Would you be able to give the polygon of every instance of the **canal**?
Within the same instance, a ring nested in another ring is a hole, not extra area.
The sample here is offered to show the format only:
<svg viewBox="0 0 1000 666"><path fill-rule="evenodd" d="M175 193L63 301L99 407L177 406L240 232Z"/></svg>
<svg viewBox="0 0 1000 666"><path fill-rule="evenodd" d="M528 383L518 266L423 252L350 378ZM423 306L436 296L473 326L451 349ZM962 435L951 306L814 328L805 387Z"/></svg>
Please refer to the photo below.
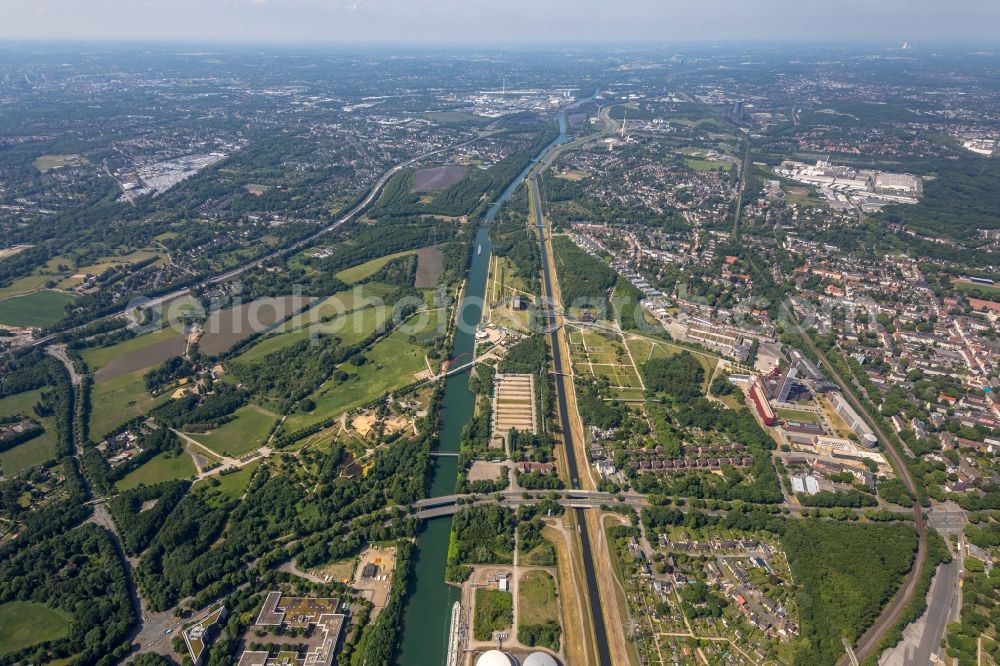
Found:
<svg viewBox="0 0 1000 666"><path fill-rule="evenodd" d="M401 643L396 659L397 666L436 666L445 664L452 604L459 599L459 590L445 582L445 575L451 526L451 517L426 520L419 535L401 633ZM481 218L472 247L472 258L467 276L466 288L459 309L459 324L454 336L451 357L457 363L468 362L474 352L476 328L480 322L490 259L489 225L503 204L508 201L537 162L552 148L567 141L567 123L565 110L558 115L560 133L507 187ZM475 397L468 385L471 369L447 377L443 395L439 445L437 451L458 452L461 432L473 413ZM458 459L454 457L434 457L430 497L454 494L458 471Z"/></svg>

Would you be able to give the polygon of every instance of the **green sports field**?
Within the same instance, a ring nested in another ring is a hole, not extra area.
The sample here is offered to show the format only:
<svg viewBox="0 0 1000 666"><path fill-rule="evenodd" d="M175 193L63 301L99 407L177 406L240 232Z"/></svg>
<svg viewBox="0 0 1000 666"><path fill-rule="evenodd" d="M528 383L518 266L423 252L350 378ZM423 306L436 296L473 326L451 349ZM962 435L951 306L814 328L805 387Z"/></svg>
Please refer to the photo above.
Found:
<svg viewBox="0 0 1000 666"><path fill-rule="evenodd" d="M75 301L75 297L61 292L46 290L42 290L29 294L0 301L0 323L16 326L45 328L53 325L65 316L64 306Z"/></svg>
<svg viewBox="0 0 1000 666"><path fill-rule="evenodd" d="M40 603L17 601L0 604L0 655L10 654L30 646L64 637L68 634L71 617L63 611L50 608Z"/></svg>

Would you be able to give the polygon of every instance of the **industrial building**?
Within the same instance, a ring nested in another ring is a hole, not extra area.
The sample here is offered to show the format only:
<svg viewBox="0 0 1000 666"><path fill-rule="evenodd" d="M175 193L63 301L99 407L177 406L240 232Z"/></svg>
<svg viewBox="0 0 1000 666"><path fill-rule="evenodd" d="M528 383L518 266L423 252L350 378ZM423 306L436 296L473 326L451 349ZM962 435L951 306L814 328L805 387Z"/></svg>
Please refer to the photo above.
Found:
<svg viewBox="0 0 1000 666"><path fill-rule="evenodd" d="M768 402L766 395L759 381L754 381L750 389L749 395L751 400L758 415L763 423L768 426L774 426L777 422L776 416Z"/></svg>
<svg viewBox="0 0 1000 666"><path fill-rule="evenodd" d="M836 412L845 422L858 437L861 443L868 448L875 448L878 444L878 440L874 433L840 393L831 394L831 402Z"/></svg>

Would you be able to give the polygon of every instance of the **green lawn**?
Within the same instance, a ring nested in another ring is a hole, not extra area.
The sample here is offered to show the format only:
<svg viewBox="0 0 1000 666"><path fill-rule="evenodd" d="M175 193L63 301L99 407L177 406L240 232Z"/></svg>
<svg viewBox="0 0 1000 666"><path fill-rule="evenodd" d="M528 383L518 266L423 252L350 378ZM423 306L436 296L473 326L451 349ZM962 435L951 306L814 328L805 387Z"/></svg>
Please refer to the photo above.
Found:
<svg viewBox="0 0 1000 666"><path fill-rule="evenodd" d="M170 399L170 393L165 393L154 398L146 391L144 376L147 370L143 369L106 380L95 382L91 396L92 410L90 420L90 436L95 441L99 441L109 432L132 418L146 413L154 407Z"/></svg>
<svg viewBox="0 0 1000 666"><path fill-rule="evenodd" d="M198 482L196 487L212 494L218 494L226 498L236 500L242 496L254 473L260 464L261 460L257 459L235 472L224 475L218 475ZM217 480L219 485L212 485L212 480Z"/></svg>
<svg viewBox="0 0 1000 666"><path fill-rule="evenodd" d="M960 290L967 293L977 290L987 299L991 298L995 299L1000 297L1000 284L989 285L966 282L952 279L952 284Z"/></svg>
<svg viewBox="0 0 1000 666"><path fill-rule="evenodd" d="M68 634L71 617L63 611L50 608L39 603L18 601L0 604L0 654L9 654L30 646L64 637Z"/></svg>
<svg viewBox="0 0 1000 666"><path fill-rule="evenodd" d="M41 172L47 171L51 169L67 166L76 166L89 163L87 160L79 155L72 154L68 155L57 154L41 155L33 161L33 166Z"/></svg>
<svg viewBox="0 0 1000 666"><path fill-rule="evenodd" d="M544 571L530 571L521 578L519 585L519 622L520 626L535 625L541 625L551 621L559 622L560 618L558 600L554 581L551 575Z"/></svg>
<svg viewBox="0 0 1000 666"><path fill-rule="evenodd" d="M779 408L775 410L779 419L787 420L810 423L820 423L820 417L818 414L808 411L803 411L791 409Z"/></svg>
<svg viewBox="0 0 1000 666"><path fill-rule="evenodd" d="M733 164L728 162L697 159L692 158L684 160L688 167L696 171L705 171L718 170L720 169L724 171L730 170L733 166Z"/></svg>
<svg viewBox="0 0 1000 666"><path fill-rule="evenodd" d="M37 402L43 390L39 389L9 396L0 400L0 415L12 415L21 414L35 418L46 428L44 433L32 439L0 453L0 468L5 475L12 476L29 467L39 465L55 457L57 440L55 420L49 417L39 418L34 415L33 407Z"/></svg>
<svg viewBox="0 0 1000 666"><path fill-rule="evenodd" d="M17 326L45 328L53 325L65 316L64 306L75 301L75 297L61 292L42 290L23 296L8 299L0 302L0 323Z"/></svg>
<svg viewBox="0 0 1000 666"><path fill-rule="evenodd" d="M447 310L440 310L428 315L417 314L407 324L414 322L417 317L428 316L427 324L419 330L396 330L364 353L369 362L359 368L346 364L341 368L351 376L343 382L331 379L322 385L311 397L318 405L312 413L291 415L286 421L285 430L290 432L340 414L349 409L368 403L389 391L409 384L416 380L416 374L426 370L425 349L409 341L411 335L420 336L440 325L447 316Z"/></svg>
<svg viewBox="0 0 1000 666"><path fill-rule="evenodd" d="M249 404L235 411L235 418L209 433L201 434L189 434L189 436L216 452L233 457L239 457L257 449L264 443L278 416L256 405Z"/></svg>
<svg viewBox="0 0 1000 666"><path fill-rule="evenodd" d="M308 320L301 322L298 328L294 327L287 332L267 336L238 357L233 361L246 363L258 360L274 352L285 348L307 339L312 335L322 333L332 334L341 339L341 346L349 346L357 344L370 335L391 315L391 311L382 312L380 308L371 307L341 316L329 322L308 325Z"/></svg>
<svg viewBox="0 0 1000 666"><path fill-rule="evenodd" d="M170 455L162 453L154 457L137 469L131 472L116 483L116 488L120 491L128 490L141 484L152 485L165 481L187 478L195 475L197 471L193 461L188 453L182 452L177 455Z"/></svg>
<svg viewBox="0 0 1000 666"><path fill-rule="evenodd" d="M383 256L343 270L337 273L336 277L345 283L352 284L368 278L394 259L404 256L414 254L415 250L409 250Z"/></svg>

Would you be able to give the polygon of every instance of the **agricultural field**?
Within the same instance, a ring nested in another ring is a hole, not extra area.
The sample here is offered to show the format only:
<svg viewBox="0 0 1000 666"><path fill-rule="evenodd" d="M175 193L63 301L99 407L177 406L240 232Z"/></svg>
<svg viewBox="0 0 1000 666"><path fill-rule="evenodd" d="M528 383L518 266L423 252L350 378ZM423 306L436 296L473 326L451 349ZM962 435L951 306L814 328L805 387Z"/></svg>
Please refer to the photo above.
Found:
<svg viewBox="0 0 1000 666"><path fill-rule="evenodd" d="M203 326L204 333L198 340L200 350L206 354L212 356L225 352L238 342L264 330L276 323L285 319L302 309L306 304L306 299L292 296L286 296L275 298L263 298L235 307L211 312Z"/></svg>
<svg viewBox="0 0 1000 666"><path fill-rule="evenodd" d="M345 283L352 284L359 282L369 277L374 274L391 261L397 258L414 254L416 250L406 250L393 254L387 255L373 259L358 265L348 268L336 273L336 277Z"/></svg>
<svg viewBox="0 0 1000 666"><path fill-rule="evenodd" d="M418 261L415 282L414 286L419 289L429 289L435 286L441 274L443 266L443 255L440 246L431 246L422 248L416 250Z"/></svg>
<svg viewBox="0 0 1000 666"><path fill-rule="evenodd" d="M123 491L136 487L141 484L150 485L170 480L184 479L195 475L197 470L189 454L182 451L176 454L161 453L124 477L115 484L116 490Z"/></svg>
<svg viewBox="0 0 1000 666"><path fill-rule="evenodd" d="M19 601L0 604L0 655L12 653L33 645L62 638L68 635L71 617L63 611L50 608L40 603Z"/></svg>
<svg viewBox="0 0 1000 666"><path fill-rule="evenodd" d="M216 429L204 434L189 434L189 436L213 451L225 456L239 457L256 450L264 444L278 416L256 405L251 404L240 408L234 414L235 418Z"/></svg>
<svg viewBox="0 0 1000 666"><path fill-rule="evenodd" d="M332 319L356 310L377 305L383 302L385 297L392 291L393 287L380 283L368 283L354 286L327 297L307 310L293 316L276 328L272 335L295 331L314 323Z"/></svg>
<svg viewBox="0 0 1000 666"><path fill-rule="evenodd" d="M74 296L57 291L47 290L41 290L26 295L9 298L0 302L0 324L7 324L12 326L46 328L60 321L65 315L65 306L76 301Z"/></svg>
<svg viewBox="0 0 1000 666"><path fill-rule="evenodd" d="M10 415L21 414L35 418L43 425L45 432L38 436L0 453L0 471L7 476L11 476L27 468L41 464L53 458L56 452L57 436L55 422L51 417L39 418L34 414L33 407L38 401L43 389L39 389L6 397L0 400L0 415Z"/></svg>
<svg viewBox="0 0 1000 666"><path fill-rule="evenodd" d="M83 350L81 354L91 371L95 373L95 381L99 382L157 366L168 359L183 353L185 348L185 337L183 333L170 327L166 327L157 331L140 335L125 341L110 346Z"/></svg>
<svg viewBox="0 0 1000 666"><path fill-rule="evenodd" d="M156 406L170 399L168 392L154 398L146 391L144 378L147 369L141 369L109 379L99 379L94 383L91 394L92 410L90 418L90 435L96 441L100 441L108 433L127 421L146 413Z"/></svg>
<svg viewBox="0 0 1000 666"><path fill-rule="evenodd" d="M94 375L95 382L92 389L91 402L93 406L90 418L91 437L98 441L109 432L130 419L145 413L170 398L167 393L153 398L146 390L144 376L149 369L172 357L183 353L185 345L185 336L169 327L106 347L83 350L82 356Z"/></svg>
<svg viewBox="0 0 1000 666"><path fill-rule="evenodd" d="M459 165L446 165L448 166L433 167L421 169L415 173L413 179L412 192L434 192L444 190L462 180L466 172L466 167Z"/></svg>

